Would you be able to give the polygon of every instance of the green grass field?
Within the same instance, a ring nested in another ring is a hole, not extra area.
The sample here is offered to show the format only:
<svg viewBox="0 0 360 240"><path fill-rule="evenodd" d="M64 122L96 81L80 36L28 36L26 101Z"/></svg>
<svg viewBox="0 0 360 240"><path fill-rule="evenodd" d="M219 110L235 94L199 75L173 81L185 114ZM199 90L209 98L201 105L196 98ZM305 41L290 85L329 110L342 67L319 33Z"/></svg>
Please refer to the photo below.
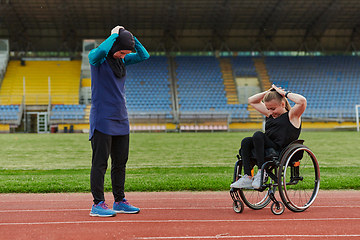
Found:
<svg viewBox="0 0 360 240"><path fill-rule="evenodd" d="M130 150L126 181L126 191L179 191L186 190L201 191L208 190L213 191L228 190L232 179L233 170L241 139L252 134L251 132L238 132L234 133L137 133L130 135ZM0 134L0 193L45 192L90 192L89 176L91 165L91 148L87 134ZM321 171L321 189L360 189L360 132L303 132L300 138L305 139L305 143L315 154L319 162ZM105 190L111 192L110 175L108 170L105 180Z"/></svg>

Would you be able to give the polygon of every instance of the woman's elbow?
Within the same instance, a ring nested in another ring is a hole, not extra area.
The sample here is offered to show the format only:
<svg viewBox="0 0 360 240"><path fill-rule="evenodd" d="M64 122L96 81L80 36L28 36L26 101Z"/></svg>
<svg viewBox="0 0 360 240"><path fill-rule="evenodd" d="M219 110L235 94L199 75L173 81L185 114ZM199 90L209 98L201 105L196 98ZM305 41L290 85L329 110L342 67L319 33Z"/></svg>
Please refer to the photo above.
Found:
<svg viewBox="0 0 360 240"><path fill-rule="evenodd" d="M253 101L252 102L252 97L249 97L248 100L248 104L252 105Z"/></svg>
<svg viewBox="0 0 360 240"><path fill-rule="evenodd" d="M106 57L107 53L106 51L100 48L95 49L91 50L89 54L88 55L89 63L93 65L96 65L100 58L101 59L105 57Z"/></svg>
<svg viewBox="0 0 360 240"><path fill-rule="evenodd" d="M305 109L307 105L307 101L305 97L302 97L299 102L298 104L304 106Z"/></svg>
<svg viewBox="0 0 360 240"><path fill-rule="evenodd" d="M305 106L307 103L307 99L304 97L303 96L302 102Z"/></svg>
<svg viewBox="0 0 360 240"><path fill-rule="evenodd" d="M142 60L146 60L150 58L150 54L146 51L144 55L144 59Z"/></svg>

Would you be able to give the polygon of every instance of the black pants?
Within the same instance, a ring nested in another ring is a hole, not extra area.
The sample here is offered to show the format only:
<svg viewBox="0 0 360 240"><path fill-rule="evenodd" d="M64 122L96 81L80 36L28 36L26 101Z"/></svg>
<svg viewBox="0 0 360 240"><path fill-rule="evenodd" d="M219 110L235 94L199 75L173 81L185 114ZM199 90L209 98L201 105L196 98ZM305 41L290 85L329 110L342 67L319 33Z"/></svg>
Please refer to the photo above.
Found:
<svg viewBox="0 0 360 240"><path fill-rule="evenodd" d="M124 190L125 178L126 164L128 159L129 145L129 135L119 136L113 136L107 135L95 130L94 134L91 140L92 150L93 150L92 161L92 165L90 177L91 189L95 205L102 201L105 201L104 192L104 177L107 169L109 154L111 157L111 176L112 188L115 202L119 202L125 197Z"/></svg>
<svg viewBox="0 0 360 240"><path fill-rule="evenodd" d="M264 133L260 131L258 131L254 133L252 137L247 137L242 140L241 145L240 154L242 158L243 162L244 169L244 173L248 175L249 176L251 176L251 168L250 159L252 155L253 157L252 150L253 148L255 153L255 157L257 160L257 164L259 169L260 169L264 162L264 153L266 148L275 148L273 149L278 150L281 148L275 143Z"/></svg>

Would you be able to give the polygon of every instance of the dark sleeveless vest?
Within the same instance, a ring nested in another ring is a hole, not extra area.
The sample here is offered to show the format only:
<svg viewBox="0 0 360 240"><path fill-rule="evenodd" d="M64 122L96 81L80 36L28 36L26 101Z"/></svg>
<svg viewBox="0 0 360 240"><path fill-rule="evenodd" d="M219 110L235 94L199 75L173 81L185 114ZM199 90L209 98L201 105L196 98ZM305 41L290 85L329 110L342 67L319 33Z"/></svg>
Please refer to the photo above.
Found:
<svg viewBox="0 0 360 240"><path fill-rule="evenodd" d="M274 119L271 115L268 117L266 117L265 132L266 135L274 142L280 147L283 148L285 147L293 141L298 139L299 136L301 131L301 125L297 128L293 126L289 119L289 113L287 112Z"/></svg>
<svg viewBox="0 0 360 240"><path fill-rule="evenodd" d="M91 65L91 76L92 82L91 86L92 94L92 102L89 120L90 120L90 130L89 139L91 139L94 133L95 129L105 134L113 136L120 135L125 135L129 134L129 123L125 95L125 87L126 75L120 78L116 77L106 60L101 65L97 66Z"/></svg>

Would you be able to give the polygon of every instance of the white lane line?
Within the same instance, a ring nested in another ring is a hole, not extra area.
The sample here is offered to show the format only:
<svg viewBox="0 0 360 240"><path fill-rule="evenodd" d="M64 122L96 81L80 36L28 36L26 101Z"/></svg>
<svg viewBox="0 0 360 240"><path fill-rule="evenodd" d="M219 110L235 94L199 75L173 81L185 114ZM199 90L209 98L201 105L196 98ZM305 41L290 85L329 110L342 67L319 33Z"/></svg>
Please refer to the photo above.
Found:
<svg viewBox="0 0 360 240"><path fill-rule="evenodd" d="M141 199L131 198L131 202L140 202L159 201L164 200L171 201L169 200L179 201L183 201L181 200L193 202L202 201L212 202L215 201L222 201L232 203L232 199L230 197L222 198L218 198L210 196L208 197L202 198L198 198L194 196L194 198L176 198L172 197L166 198L150 198L146 197ZM50 199L45 200L39 199L33 199L35 200L27 199L22 201L10 199L6 200L0 200L0 203L18 203L39 202L83 202L85 201L91 204L93 202L92 201L89 197L87 200L81 199L66 199L62 200ZM332 201L334 201L343 198L321 198L317 197L315 201L315 202L319 202L320 199L326 199ZM358 197L352 197L356 200L359 199L360 201L360 193ZM351 200L351 197L348 197L343 199L350 200ZM278 200L280 197L276 196Z"/></svg>
<svg viewBox="0 0 360 240"><path fill-rule="evenodd" d="M215 200L232 201L230 196L225 198L224 197L220 198L214 197L212 196L201 198L194 196L193 198L187 197L188 198L174 197L166 197L156 198L158 197L153 198L145 197L140 199L132 198L131 197L131 201L143 201L150 202L148 201L167 200L193 200L191 201L202 200L213 201ZM0 200L0 203L9 203L9 201L12 203L16 203L37 202L80 202L85 200L83 199L77 199L79 200L73 199L65 199L61 200L53 199L36 199L32 200L30 199L18 200L14 200L11 199L7 200ZM93 202L91 198L87 198L88 203L89 202Z"/></svg>
<svg viewBox="0 0 360 240"><path fill-rule="evenodd" d="M232 201L230 197L228 198L216 198L212 197L202 198L195 198L197 197L191 198L147 198L146 196L146 199L136 199L132 198L131 201L132 203L137 202L162 201L160 200L175 201L182 201L182 200L191 202L196 203L199 201L209 202L220 201L228 202L232 205ZM10 199L8 200L0 200L0 203L16 203L43 202L63 202L67 203L74 202L84 202L84 200L83 199L75 200L70 199L64 200L32 200L16 201ZM330 198L332 199L327 198L327 200L334 201L335 201L342 198ZM318 198L315 200L315 204L317 201L318 203L321 198L316 197ZM360 196L356 197L354 197L354 200L360 199ZM90 204L92 204L91 200L86 201ZM344 199L348 200L351 200L351 197L347 198ZM278 201L281 197L277 197Z"/></svg>
<svg viewBox="0 0 360 240"><path fill-rule="evenodd" d="M188 200L195 201L199 200L210 201L220 200L225 201L232 201L230 197L231 196L223 196L225 197L220 196L220 197L215 194L217 193L209 193L208 195L210 196L202 197L196 197L202 194L206 194L208 193L191 193L195 197L145 197L139 198L133 197L132 196L131 201L135 201L139 202L146 201L146 202L154 200L158 201L159 200ZM16 200L11 199L3 200L1 199L3 198L0 193L0 203L9 203L9 201L12 203L36 202L80 202L85 200L83 199L72 199L71 198L75 196L76 195L70 196L71 195L68 196L70 199L62 199L63 200L55 199L36 199L32 200L32 199ZM360 193L356 196L331 196L331 201L333 201L337 199L347 199L345 200L354 199L360 199ZM323 196L323 197L318 195L315 202L321 199L325 199L329 200L329 196ZM90 203L92 202L90 197L88 198ZM56 193L52 196L56 197ZM42 196L44 195L40 195L38 196ZM151 192L150 195L152 195Z"/></svg>
<svg viewBox="0 0 360 240"><path fill-rule="evenodd" d="M224 234L219 234L221 235L209 236L188 236L168 237L135 237L135 239L143 240L160 239L238 239L259 238L264 238L269 239L269 237L274 238L287 238L291 237L296 238L300 237L305 238L303 237L310 238L315 238L342 237L360 237L360 235L356 234L336 235L328 235L330 234L324 235L272 235L274 234L266 235L253 235L239 236L235 236Z"/></svg>
<svg viewBox="0 0 360 240"><path fill-rule="evenodd" d="M31 212L69 212L76 211L74 212L81 211L91 211L90 206L89 208L83 209L77 208L79 209L16 209L0 210L0 213L12 213ZM233 208L229 205L230 206L223 206L217 207L215 206L211 207L207 206L206 208L202 207L173 207L153 208L146 208L140 207L142 211L143 210L202 210L207 209L216 210L220 209L222 210L231 209ZM356 206L352 206L348 205L350 206L312 206L309 208L360 208L360 205ZM267 209L271 207L268 206L263 209Z"/></svg>
<svg viewBox="0 0 360 240"><path fill-rule="evenodd" d="M77 221L55 222L33 222L25 223L21 222L15 223L17 222L11 223L12 222L4 223L0 223L0 226L24 225L54 225L59 224L57 225L64 224L89 224L112 223L123 223L121 224L128 223L209 223L216 222L214 223L225 222L233 222L231 223L238 222L238 223L245 222L269 222L304 221L353 221L355 220L359 222L360 218L308 218L306 219L225 219L211 220L213 219L205 220L207 219L199 220L193 220L189 219L177 220L169 219L171 220L117 220L109 221L105 220L101 221Z"/></svg>
<svg viewBox="0 0 360 240"><path fill-rule="evenodd" d="M89 208L91 207L84 209L41 209L23 209L25 210L20 209L4 210L0 210L0 213L7 213L26 212L59 212L84 211L88 211L92 210ZM172 207L168 207L170 208L141 208L141 210L203 210L206 208L202 207L187 207L183 208L179 207L178 208ZM214 210L219 209L231 209L231 207L206 207L207 210L210 209Z"/></svg>

